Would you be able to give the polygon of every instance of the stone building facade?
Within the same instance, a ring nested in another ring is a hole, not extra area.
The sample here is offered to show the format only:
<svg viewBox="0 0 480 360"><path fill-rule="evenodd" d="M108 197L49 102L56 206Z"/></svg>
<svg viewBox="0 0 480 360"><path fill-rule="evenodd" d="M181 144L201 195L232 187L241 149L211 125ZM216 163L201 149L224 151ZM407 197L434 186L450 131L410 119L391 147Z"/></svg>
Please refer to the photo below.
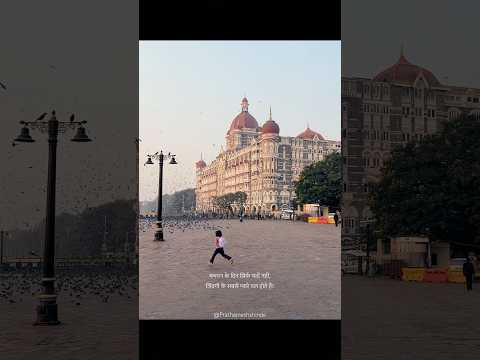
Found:
<svg viewBox="0 0 480 360"><path fill-rule="evenodd" d="M413 139L420 139L427 137L441 129L443 123L461 114L467 114L480 117L480 89L446 85L442 84L432 72L422 67L413 64L407 60L402 51L397 62L372 78L342 77L342 138L343 180L342 215L342 249L358 249L362 244L360 224L364 221L372 220L372 214L367 204L368 193L374 188L379 179L381 167L388 159L393 148Z"/></svg>
<svg viewBox="0 0 480 360"><path fill-rule="evenodd" d="M243 210L247 214L268 214L290 206L295 196L293 181L297 180L304 167L321 160L328 154L335 151L340 151L340 141L325 140L322 135L308 128L296 137L281 137L279 125L272 119L271 110L269 119L260 127L255 119L248 110L248 100L244 97L241 104L241 112L234 118L226 135L226 149L221 151L213 162L208 165L202 159L196 163L196 210L200 212L219 211L214 204L214 198L230 193L244 192L248 195L242 210L238 204L231 205L235 211Z"/></svg>

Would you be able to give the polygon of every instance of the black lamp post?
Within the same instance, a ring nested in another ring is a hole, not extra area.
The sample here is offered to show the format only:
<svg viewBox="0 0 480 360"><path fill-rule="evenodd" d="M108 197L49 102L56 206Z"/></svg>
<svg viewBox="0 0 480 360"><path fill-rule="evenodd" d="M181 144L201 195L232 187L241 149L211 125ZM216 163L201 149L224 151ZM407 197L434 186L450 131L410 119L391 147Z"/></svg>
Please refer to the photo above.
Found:
<svg viewBox="0 0 480 360"><path fill-rule="evenodd" d="M169 164L177 164L175 157L176 155L169 153L165 156L161 150L160 154L156 153L151 155L147 155L148 158L145 164L150 165L154 164L152 158L159 161L159 188L158 197L157 220L157 225L158 229L155 233L154 240L159 241L164 241L162 221L162 194L163 172L163 165L165 158L170 159Z"/></svg>
<svg viewBox="0 0 480 360"><path fill-rule="evenodd" d="M77 129L75 136L70 140L74 142L87 142L92 140L87 135L83 126L87 121L74 121L74 115L71 115L70 120L62 122L57 120L55 112L53 110L49 121L42 121L46 114L42 114L37 120L27 122L23 121L19 122L23 125L20 135L13 141L20 142L32 142L36 141L29 135L29 128L37 129L48 134L48 142L49 146L48 165L45 235L44 242L43 265L42 292L39 296L39 304L37 305L36 312L37 317L35 325L56 325L60 323L58 320L58 308L56 300L57 296L55 292L55 199L56 177L56 154L58 138L58 133L64 133L68 128Z"/></svg>
<svg viewBox="0 0 480 360"><path fill-rule="evenodd" d="M0 267L3 267L4 263L3 261L4 255L4 237L8 234L6 231L2 230L0 232Z"/></svg>

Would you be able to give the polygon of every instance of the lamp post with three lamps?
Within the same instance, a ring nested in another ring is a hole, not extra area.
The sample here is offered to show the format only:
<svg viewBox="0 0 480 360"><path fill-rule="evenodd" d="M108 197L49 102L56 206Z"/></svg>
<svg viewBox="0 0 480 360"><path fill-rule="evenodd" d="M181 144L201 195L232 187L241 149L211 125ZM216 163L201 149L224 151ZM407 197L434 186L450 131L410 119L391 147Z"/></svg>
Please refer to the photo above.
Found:
<svg viewBox="0 0 480 360"><path fill-rule="evenodd" d="M58 136L59 133L64 133L68 128L72 129L77 128L77 132L71 141L76 142L88 142L92 140L87 136L84 125L87 121L74 121L74 114L71 115L69 121L59 121L57 120L55 111L52 111L49 121L42 121L48 113L44 113L34 121L21 121L22 127L20 135L13 142L23 142L30 143L36 141L30 136L29 129L36 129L48 134L48 142L49 146L48 161L47 193L46 206L45 232L43 258L43 262L42 293L38 296L39 302L36 309L37 318L34 325L59 325L58 316L57 296L55 292L55 201L56 179L56 159Z"/></svg>
<svg viewBox="0 0 480 360"><path fill-rule="evenodd" d="M151 155L147 155L147 160L146 165L153 165L154 163L151 159L159 160L159 187L158 196L157 219L157 226L158 228L155 234L154 240L159 241L164 241L162 221L162 194L163 172L163 165L165 158L170 159L169 164L173 165L178 164L175 159L176 155L169 153L165 156L161 150L160 153L156 153Z"/></svg>

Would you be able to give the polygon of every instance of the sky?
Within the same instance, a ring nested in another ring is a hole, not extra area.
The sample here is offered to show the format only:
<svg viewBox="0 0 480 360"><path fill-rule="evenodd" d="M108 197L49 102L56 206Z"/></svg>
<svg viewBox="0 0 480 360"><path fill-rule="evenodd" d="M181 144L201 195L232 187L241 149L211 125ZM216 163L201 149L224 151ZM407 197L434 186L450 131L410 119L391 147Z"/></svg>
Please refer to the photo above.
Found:
<svg viewBox="0 0 480 360"><path fill-rule="evenodd" d="M233 119L240 111L240 100L246 95L250 104L249 111L256 119L260 126L267 120L270 105L272 109L272 118L280 125L280 136L295 136L302 132L308 124L310 128L321 133L327 139L340 140L340 102L341 54L340 41L209 41L154 41L140 42L139 53L139 118L140 152L139 180L141 201L154 199L158 193L158 166L143 166L147 155L161 150L177 154L178 165L164 165L164 194L195 186L195 163L202 155L207 164L215 159L225 141L225 135Z"/></svg>
<svg viewBox="0 0 480 360"><path fill-rule="evenodd" d="M69 3L59 0L40 2L18 0L9 2L0 13L0 41L2 48L0 59L0 80L7 88L0 91L0 165L0 227L4 229L21 228L30 229L45 217L48 146L47 135L35 130L30 130L35 143L19 143L12 147L12 141L20 132L20 120L32 121L44 112L56 110L58 121L67 121L74 112L77 120L87 120L87 134L94 140L89 143L72 143L73 129L60 135L57 153L56 212L78 213L87 208L122 199L134 199L136 195L136 139L138 135L138 16L134 16L138 8L135 4L115 3L116 15L111 17L111 2L86 1ZM105 18L110 18L106 27Z"/></svg>
<svg viewBox="0 0 480 360"><path fill-rule="evenodd" d="M428 69L436 75L439 81L447 85L469 86L480 88L480 49L478 45L478 14L480 10L480 2L471 0L459 2L444 0L406 0L397 2L378 0L359 1L355 0L342 0L342 14L341 18L342 34L342 76L372 77L382 70L396 62L403 43L405 56L410 62Z"/></svg>

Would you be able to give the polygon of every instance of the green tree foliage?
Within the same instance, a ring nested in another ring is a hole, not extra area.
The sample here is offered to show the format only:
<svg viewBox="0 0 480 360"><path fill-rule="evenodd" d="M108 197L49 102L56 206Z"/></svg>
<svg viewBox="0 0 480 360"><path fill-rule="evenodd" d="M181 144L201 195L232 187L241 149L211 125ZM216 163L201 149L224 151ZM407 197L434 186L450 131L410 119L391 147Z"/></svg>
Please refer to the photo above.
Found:
<svg viewBox="0 0 480 360"><path fill-rule="evenodd" d="M196 204L195 189L192 188L178 191L172 194L166 194L162 196L162 208L163 216L176 216L181 215L183 211L188 212L195 208ZM141 213L156 213L158 204L158 197L151 201L144 201L140 203L140 209Z"/></svg>
<svg viewBox="0 0 480 360"><path fill-rule="evenodd" d="M333 153L326 156L324 160L314 163L303 169L299 179L295 184L295 190L299 204L318 203L323 206L328 206L333 209L339 208L340 204L342 190L341 179L341 155L338 153Z"/></svg>
<svg viewBox="0 0 480 360"><path fill-rule="evenodd" d="M101 248L106 228L106 239L108 251L115 252L123 252L128 233L128 243L130 249L134 249L135 244L136 220L135 206L136 202L132 200L120 200L95 207L88 208L78 214L72 214L64 213L56 216L56 225L55 232L57 257L84 256L101 256ZM32 250L41 257L44 239L45 223L44 221L31 230L13 230L8 246L8 256L28 256ZM105 226L105 217L107 221Z"/></svg>
<svg viewBox="0 0 480 360"><path fill-rule="evenodd" d="M480 242L480 123L476 118L464 116L446 123L442 131L431 137L416 142L412 141L401 147L394 149L389 160L382 170L382 178L371 195L371 206L378 223L378 229L388 236L409 235L428 235L433 239L471 243Z"/></svg>

